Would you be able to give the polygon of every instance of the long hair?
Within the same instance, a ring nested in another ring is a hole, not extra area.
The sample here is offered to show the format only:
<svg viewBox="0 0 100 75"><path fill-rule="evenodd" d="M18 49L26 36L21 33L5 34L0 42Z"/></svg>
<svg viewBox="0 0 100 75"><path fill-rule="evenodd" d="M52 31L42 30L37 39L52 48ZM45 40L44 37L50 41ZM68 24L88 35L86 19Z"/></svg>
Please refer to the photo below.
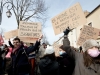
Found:
<svg viewBox="0 0 100 75"><path fill-rule="evenodd" d="M100 65L100 54L98 57L94 58L90 56L87 52L87 51L83 53L84 63L85 66L88 67L92 64L99 63Z"/></svg>

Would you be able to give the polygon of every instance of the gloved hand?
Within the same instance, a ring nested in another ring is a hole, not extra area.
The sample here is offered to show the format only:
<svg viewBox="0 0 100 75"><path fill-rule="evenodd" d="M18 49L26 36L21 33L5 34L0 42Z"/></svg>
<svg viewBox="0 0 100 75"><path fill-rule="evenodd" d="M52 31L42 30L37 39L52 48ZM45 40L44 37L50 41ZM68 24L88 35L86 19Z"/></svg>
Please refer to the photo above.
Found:
<svg viewBox="0 0 100 75"><path fill-rule="evenodd" d="M68 33L72 30L68 27L64 32L64 35L68 35Z"/></svg>

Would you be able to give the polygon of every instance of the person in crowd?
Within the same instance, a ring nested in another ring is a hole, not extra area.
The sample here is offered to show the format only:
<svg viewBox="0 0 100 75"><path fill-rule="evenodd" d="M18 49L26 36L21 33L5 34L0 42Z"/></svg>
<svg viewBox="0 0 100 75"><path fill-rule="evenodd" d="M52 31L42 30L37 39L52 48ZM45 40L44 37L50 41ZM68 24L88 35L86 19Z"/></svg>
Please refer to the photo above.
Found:
<svg viewBox="0 0 100 75"><path fill-rule="evenodd" d="M70 57L62 47L60 47L59 51L59 55L61 55L57 57L57 60L59 64L59 75L72 75L75 65L75 63L74 59Z"/></svg>
<svg viewBox="0 0 100 75"><path fill-rule="evenodd" d="M36 69L35 67L36 73L38 75L40 75L39 64L40 60L44 55L45 49L47 48L47 44L46 43L42 43L42 45L40 45L39 49L36 55Z"/></svg>
<svg viewBox="0 0 100 75"><path fill-rule="evenodd" d="M2 74L6 73L5 72L5 56L8 50L7 51L4 49L7 49L7 45L6 44L2 44L1 50L0 53L2 60L2 65L1 63L2 67L1 65L2 69Z"/></svg>
<svg viewBox="0 0 100 75"><path fill-rule="evenodd" d="M39 53L38 56L39 54L39 59L41 59L44 55L45 49L47 48L47 44L46 43L42 43L42 44L39 49Z"/></svg>
<svg viewBox="0 0 100 75"><path fill-rule="evenodd" d="M100 47L98 43L97 44L96 40L92 39L89 39L85 41L82 45L82 47L83 53L80 53L75 51L71 49L70 45L70 41L68 39L68 34L70 31L69 27L68 30L67 28L65 32L64 33L63 47L66 51L68 55L72 57L75 61L75 68L73 74L74 75L100 75L100 54L99 47Z"/></svg>
<svg viewBox="0 0 100 75"><path fill-rule="evenodd" d="M35 73L35 58L36 54L35 51L37 50L35 50L28 55L29 61L31 65L30 75L34 75ZM34 43L30 43L29 49L30 48L34 47Z"/></svg>
<svg viewBox="0 0 100 75"><path fill-rule="evenodd" d="M5 55L5 74L6 74L10 75L11 73L10 72L11 60L11 56L12 48L7 46L7 44L4 48L6 54Z"/></svg>
<svg viewBox="0 0 100 75"><path fill-rule="evenodd" d="M2 59L3 61L1 54L2 56L2 51L0 47L0 75L2 74Z"/></svg>
<svg viewBox="0 0 100 75"><path fill-rule="evenodd" d="M57 61L56 62L55 52L52 46L47 46L47 47L44 53L44 56L40 59L39 66L40 71L41 75L59 75L59 65Z"/></svg>
<svg viewBox="0 0 100 75"><path fill-rule="evenodd" d="M30 64L28 58L29 53L30 53L36 50L40 44L40 39L41 41L42 37L41 35L40 37L36 42L34 46L30 48L25 48L23 44L21 42L19 38L17 37L13 39L13 46L9 40L9 43L12 48L11 58L12 58L11 70L9 70L13 73L10 75L29 75L30 70L31 68L30 69Z"/></svg>
<svg viewBox="0 0 100 75"><path fill-rule="evenodd" d="M82 46L80 46L79 49L80 53L83 53Z"/></svg>

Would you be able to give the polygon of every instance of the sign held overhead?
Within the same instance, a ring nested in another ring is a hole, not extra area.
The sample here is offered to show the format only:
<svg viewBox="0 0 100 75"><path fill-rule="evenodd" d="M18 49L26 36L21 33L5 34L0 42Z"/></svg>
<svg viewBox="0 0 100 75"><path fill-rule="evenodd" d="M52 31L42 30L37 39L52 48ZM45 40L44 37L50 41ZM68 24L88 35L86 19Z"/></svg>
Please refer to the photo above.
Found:
<svg viewBox="0 0 100 75"><path fill-rule="evenodd" d="M64 11L58 15L53 18L52 17L52 21L51 19L52 23L55 34L56 35L61 33L69 26L71 29L74 28L78 27L80 25L84 25L86 23L86 19L83 11L82 10L81 5L78 3L77 3L68 9Z"/></svg>

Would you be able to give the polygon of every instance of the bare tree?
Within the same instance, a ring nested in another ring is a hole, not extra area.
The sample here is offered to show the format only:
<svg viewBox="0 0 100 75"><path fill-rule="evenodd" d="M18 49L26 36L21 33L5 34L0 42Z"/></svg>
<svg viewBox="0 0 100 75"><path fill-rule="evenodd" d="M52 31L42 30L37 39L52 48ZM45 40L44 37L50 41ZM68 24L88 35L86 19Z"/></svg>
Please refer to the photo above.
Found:
<svg viewBox="0 0 100 75"><path fill-rule="evenodd" d="M46 45L50 45L50 42L49 44L48 39L45 33L43 31L43 37L42 42L48 44Z"/></svg>
<svg viewBox="0 0 100 75"><path fill-rule="evenodd" d="M45 4L44 0L5 0L5 2L9 2L12 6L12 9L15 15L18 26L19 28L19 22L22 21L32 21L37 19L38 20L42 20L42 22L45 22L47 18L47 16L46 12L48 8L48 7L45 6Z"/></svg>

